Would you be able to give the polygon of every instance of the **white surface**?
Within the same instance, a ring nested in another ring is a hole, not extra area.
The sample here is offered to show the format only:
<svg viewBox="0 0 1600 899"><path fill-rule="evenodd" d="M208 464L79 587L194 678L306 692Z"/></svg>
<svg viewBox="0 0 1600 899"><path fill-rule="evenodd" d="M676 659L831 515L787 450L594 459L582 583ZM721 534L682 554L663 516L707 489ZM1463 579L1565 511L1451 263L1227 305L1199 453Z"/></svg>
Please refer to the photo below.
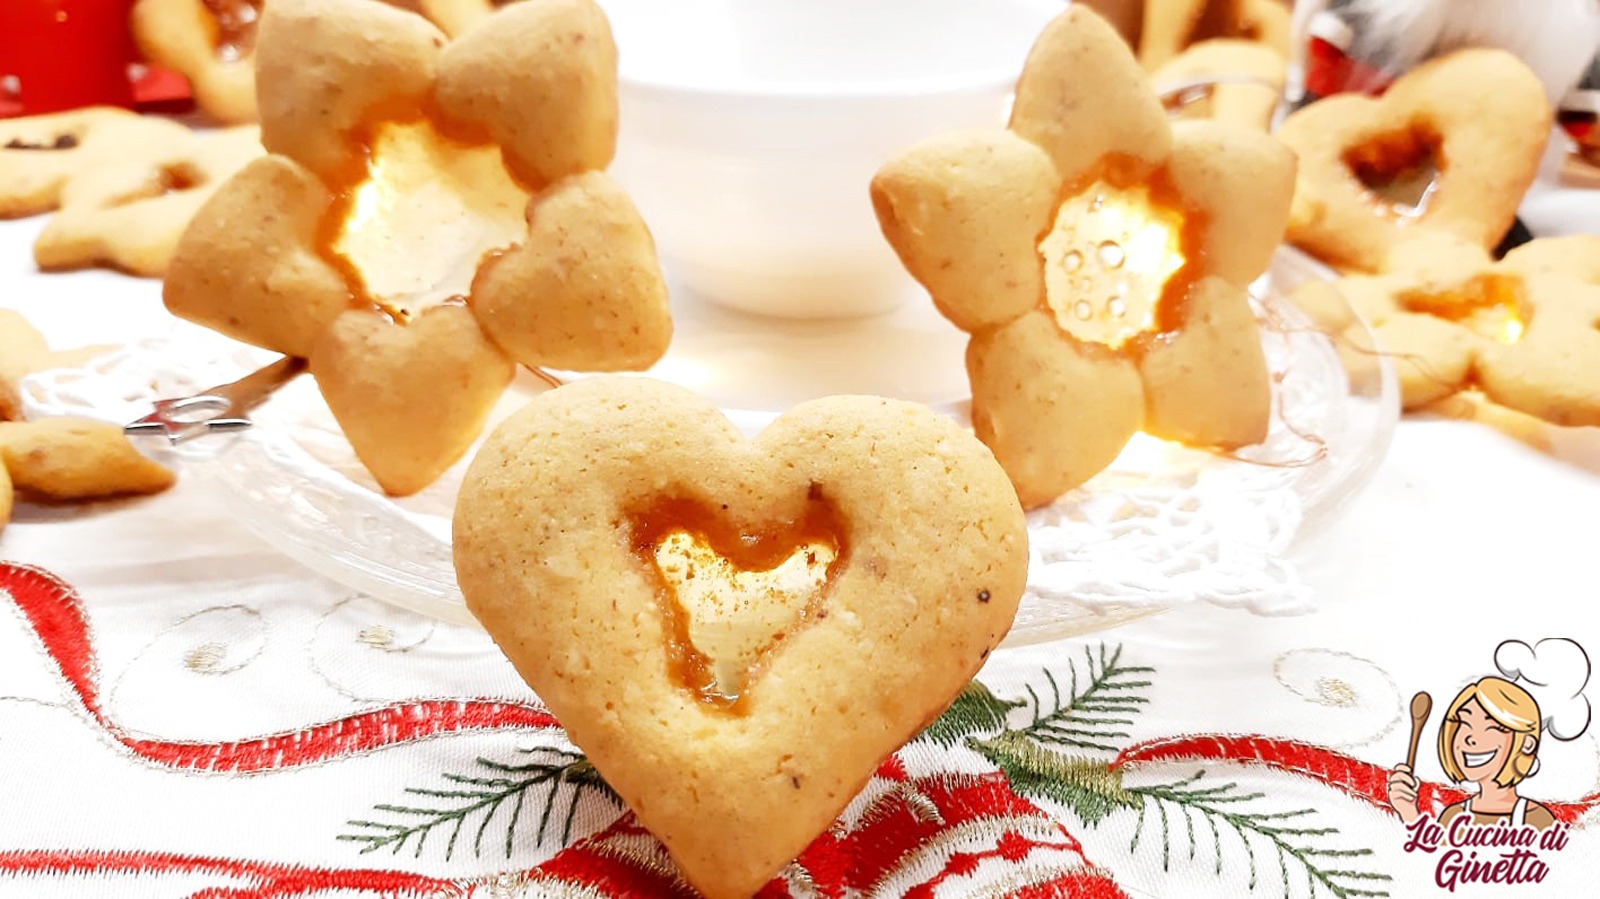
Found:
<svg viewBox="0 0 1600 899"><path fill-rule="evenodd" d="M1438 420L1402 421L1386 461L1346 515L1296 557L1304 581L1320 595L1319 611L1298 617L1264 618L1230 610L1196 606L1083 640L996 654L982 678L1009 699L1101 641L1122 646L1128 663L1154 667L1149 705L1128 729L1132 741L1191 733L1253 733L1318 743L1380 765L1393 765L1405 755L1404 703L1418 689L1440 697L1493 670L1494 649L1502 640L1570 636L1600 659L1600 584L1593 561L1600 542L1600 430L1536 431L1524 443L1482 425ZM443 625L435 629L299 568L254 538L201 482L181 482L172 492L147 500L57 510L23 504L0 538L0 557L50 568L81 591L93 629L107 716L133 731L169 739L234 739L307 726L380 703L430 696L527 696L514 675L482 637ZM0 816L0 849L151 849L342 867L377 867L471 876L530 866L550 852L528 843L515 856L363 855L334 839L351 820L483 755L505 758L526 740L515 731L460 735L289 771L245 778L175 772L133 760L85 718L16 616L0 615L0 778L10 815ZM41 222L0 223L0 305L23 311L60 346L127 341L169 332L156 283L96 272L43 277L32 272L25 249ZM1249 886L1237 844L1223 846L1230 861L1219 876L1208 848L1190 856L1181 841L1169 859L1150 838L1130 847L1130 816L1091 826L1065 810L1057 812L1089 856L1136 897L1284 896L1274 863L1263 860L1260 887ZM1342 844L1375 851L1362 865L1391 874L1395 899L1448 895L1431 883L1433 858L1401 853L1405 833L1392 818L1306 779L1256 769L1214 768L1211 776L1240 782L1280 808L1316 807L1317 825L1339 827ZM1544 800L1572 800L1600 783L1600 748L1594 728L1574 742L1545 741L1539 774L1525 784L1525 795ZM1538 888L1456 891L1453 896L1590 896L1600 852L1600 829L1589 816ZM0 881L5 896L78 896L102 879ZM107 877L106 894L167 899L199 889L203 878L180 891L172 883ZM227 673L198 673L184 662L201 647L220 654ZM1425 731L1420 775L1443 779L1428 746L1437 720ZM386 627L396 641L383 651L361 637ZM1303 881L1286 895L1305 896ZM583 819L579 831L605 823Z"/></svg>
<svg viewBox="0 0 1600 899"><path fill-rule="evenodd" d="M917 290L879 233L866 186L880 165L913 143L954 129L1003 125L1013 84L1040 29L1062 6L1052 0L997 0L986 5L955 0L851 0L658 3L653 0L611 0L603 4L611 17L620 55L621 134L614 172L649 221L665 264L688 289L720 303L755 313L805 318L863 315L895 308Z"/></svg>

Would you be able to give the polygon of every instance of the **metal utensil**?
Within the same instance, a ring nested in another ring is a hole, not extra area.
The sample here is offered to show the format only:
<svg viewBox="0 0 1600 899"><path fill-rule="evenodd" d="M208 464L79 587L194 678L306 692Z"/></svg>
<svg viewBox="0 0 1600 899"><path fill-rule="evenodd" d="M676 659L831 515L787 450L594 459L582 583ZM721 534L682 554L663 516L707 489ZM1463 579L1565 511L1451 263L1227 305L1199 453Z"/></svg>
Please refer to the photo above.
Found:
<svg viewBox="0 0 1600 899"><path fill-rule="evenodd" d="M203 434L244 430L252 425L246 414L284 385L306 370L306 360L294 357L284 357L235 381L208 389L198 394L179 398L158 400L150 414L126 425L123 431L131 436L160 434L175 446Z"/></svg>

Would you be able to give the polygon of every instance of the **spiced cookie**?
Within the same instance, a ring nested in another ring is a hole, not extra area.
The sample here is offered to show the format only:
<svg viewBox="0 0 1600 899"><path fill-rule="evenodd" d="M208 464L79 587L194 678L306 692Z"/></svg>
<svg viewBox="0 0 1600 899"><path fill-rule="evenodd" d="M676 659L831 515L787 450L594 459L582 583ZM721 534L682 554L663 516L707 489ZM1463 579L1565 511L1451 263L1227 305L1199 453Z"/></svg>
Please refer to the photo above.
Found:
<svg viewBox="0 0 1600 899"><path fill-rule="evenodd" d="M157 158L188 141L190 130L178 123L108 107L95 107L60 113L0 120L0 218L21 218L56 209L64 186L73 177L127 161Z"/></svg>
<svg viewBox="0 0 1600 899"><path fill-rule="evenodd" d="M197 210L225 180L263 153L255 126L242 126L211 133L196 133L150 156L112 162L77 174L61 189L60 206L34 244L35 262L43 270L69 269L105 264L139 276L158 277L165 271L182 233Z"/></svg>
<svg viewBox="0 0 1600 899"><path fill-rule="evenodd" d="M1097 14L1077 3L1048 26L1026 62L1008 130L956 133L928 140L884 166L871 183L881 229L911 274L927 288L940 312L972 336L967 355L974 429L1010 475L1025 508L1044 505L1104 469L1137 430L1199 446L1233 448L1260 441L1266 433L1272 400L1257 324L1248 306L1247 285L1265 269L1284 232L1294 177L1294 156L1264 133L1203 121L1171 123L1128 47Z"/></svg>
<svg viewBox="0 0 1600 899"><path fill-rule="evenodd" d="M138 453L117 425L85 419L69 418L49 418L23 422L0 422L0 456L15 490L24 497L48 501L72 501L154 493L167 489L176 481L173 472Z"/></svg>
<svg viewBox="0 0 1600 899"><path fill-rule="evenodd" d="M833 822L884 759L941 714L1007 633L1026 581L1027 539L1024 516L991 454L959 426L918 405L872 397L832 397L799 405L748 442L711 403L677 387L641 378L599 377L544 393L494 431L468 469L453 519L456 572L467 604L602 775L671 853L689 882L711 899L751 896Z"/></svg>
<svg viewBox="0 0 1600 899"><path fill-rule="evenodd" d="M1376 273L1404 231L1423 226L1445 230L1483 249L1493 249L1505 235L1526 192L1534 180L1552 125L1552 109L1539 79L1516 57L1499 49L1467 49L1429 61L1398 79L1380 99L1346 93L1319 100L1286 117L1275 136L1298 154L1300 166L1289 236L1292 242L1328 263L1349 270Z"/></svg>
<svg viewBox="0 0 1600 899"><path fill-rule="evenodd" d="M257 46L262 141L269 154L245 167L203 206L180 242L166 277L164 296L170 311L243 341L305 358L358 455L390 493L407 494L433 481L471 445L483 426L483 414L508 383L513 364L590 371L645 369L663 356L672 333L666 293L650 234L629 199L604 172L616 149L616 54L608 23L593 0L526 0L497 13L494 23L452 42L421 17L369 0L271 0L261 21Z"/></svg>

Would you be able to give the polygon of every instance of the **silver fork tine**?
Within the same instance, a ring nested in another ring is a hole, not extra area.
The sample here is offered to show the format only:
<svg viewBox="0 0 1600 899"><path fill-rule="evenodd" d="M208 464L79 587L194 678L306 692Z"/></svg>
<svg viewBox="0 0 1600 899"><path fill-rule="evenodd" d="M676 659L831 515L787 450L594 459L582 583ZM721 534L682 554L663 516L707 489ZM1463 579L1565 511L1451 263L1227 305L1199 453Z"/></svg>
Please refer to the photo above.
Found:
<svg viewBox="0 0 1600 899"><path fill-rule="evenodd" d="M282 357L274 362L233 382L217 386L192 396L158 400L150 414L125 426L125 433L131 435L163 435L174 446L201 434L241 430L252 425L245 415L282 386L306 370L306 360L294 357Z"/></svg>

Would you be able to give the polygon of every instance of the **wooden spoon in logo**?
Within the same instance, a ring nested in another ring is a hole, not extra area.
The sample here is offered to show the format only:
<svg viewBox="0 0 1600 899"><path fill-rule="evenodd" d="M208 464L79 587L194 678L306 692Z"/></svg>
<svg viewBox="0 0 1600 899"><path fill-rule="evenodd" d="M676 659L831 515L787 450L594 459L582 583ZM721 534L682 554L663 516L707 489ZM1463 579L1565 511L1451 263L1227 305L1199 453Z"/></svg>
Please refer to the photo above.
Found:
<svg viewBox="0 0 1600 899"><path fill-rule="evenodd" d="M1415 759L1423 726L1431 712L1432 704L1431 696L1425 692L1420 692L1414 695L1410 705L1412 723L1409 747L1406 760L1407 770L1415 771Z"/></svg>

